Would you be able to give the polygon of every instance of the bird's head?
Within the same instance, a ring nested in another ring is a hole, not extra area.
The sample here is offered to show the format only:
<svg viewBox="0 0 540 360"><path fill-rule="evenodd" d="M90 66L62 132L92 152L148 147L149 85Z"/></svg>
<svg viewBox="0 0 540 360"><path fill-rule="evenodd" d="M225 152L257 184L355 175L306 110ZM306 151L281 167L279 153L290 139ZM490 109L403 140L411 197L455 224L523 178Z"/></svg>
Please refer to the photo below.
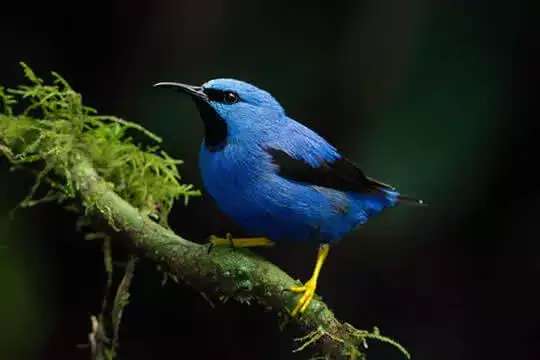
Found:
<svg viewBox="0 0 540 360"><path fill-rule="evenodd" d="M228 141L244 138L248 139L253 136L261 136L272 128L277 127L284 117L284 109L271 94L249 83L233 79L221 78L211 80L200 86L196 86L173 82L161 82L154 85L154 87L163 87L172 88L190 96L195 103L205 126L205 144L210 149L218 149L226 145Z"/></svg>

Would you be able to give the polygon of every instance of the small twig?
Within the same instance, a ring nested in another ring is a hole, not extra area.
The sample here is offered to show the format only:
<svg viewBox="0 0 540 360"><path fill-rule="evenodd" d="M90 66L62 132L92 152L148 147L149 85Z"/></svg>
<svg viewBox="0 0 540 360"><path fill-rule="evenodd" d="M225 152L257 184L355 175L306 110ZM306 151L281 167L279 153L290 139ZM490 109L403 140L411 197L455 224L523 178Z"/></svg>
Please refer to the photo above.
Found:
<svg viewBox="0 0 540 360"><path fill-rule="evenodd" d="M91 331L88 335L88 338L91 351L91 360L105 360L106 347L110 342L105 333L104 329L102 325L98 320L96 316L92 315L90 318L91 324Z"/></svg>
<svg viewBox="0 0 540 360"><path fill-rule="evenodd" d="M104 264L107 277L105 291L102 302L101 315L103 317L107 309L108 301L111 291L113 279L113 266L112 261L111 240L109 236L105 234L101 233L94 233L95 236L90 236L86 235L84 239L91 240L89 239L103 238L103 250Z"/></svg>
<svg viewBox="0 0 540 360"><path fill-rule="evenodd" d="M215 306L209 297L203 292L200 292L201 296L205 299L210 306L211 308L215 308Z"/></svg>
<svg viewBox="0 0 540 360"><path fill-rule="evenodd" d="M129 298L129 290L134 273L136 263L138 258L134 256L130 256L125 271L124 275L118 287L114 301L112 312L113 338L113 346L118 349L119 337L119 329L124 308L127 306Z"/></svg>

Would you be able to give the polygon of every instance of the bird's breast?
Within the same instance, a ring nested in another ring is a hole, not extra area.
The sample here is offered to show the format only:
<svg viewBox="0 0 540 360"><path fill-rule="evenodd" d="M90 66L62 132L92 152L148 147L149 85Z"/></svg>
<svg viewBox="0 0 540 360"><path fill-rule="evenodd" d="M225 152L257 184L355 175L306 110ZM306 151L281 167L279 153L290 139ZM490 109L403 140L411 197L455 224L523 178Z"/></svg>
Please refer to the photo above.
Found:
<svg viewBox="0 0 540 360"><path fill-rule="evenodd" d="M267 155L260 149L256 147L247 147L235 144L230 144L220 151L210 152L203 146L200 153L199 164L205 189L214 199L219 207L230 215L240 215L246 212L255 211L256 205L265 195L265 181L264 177L269 175L271 165L267 159Z"/></svg>

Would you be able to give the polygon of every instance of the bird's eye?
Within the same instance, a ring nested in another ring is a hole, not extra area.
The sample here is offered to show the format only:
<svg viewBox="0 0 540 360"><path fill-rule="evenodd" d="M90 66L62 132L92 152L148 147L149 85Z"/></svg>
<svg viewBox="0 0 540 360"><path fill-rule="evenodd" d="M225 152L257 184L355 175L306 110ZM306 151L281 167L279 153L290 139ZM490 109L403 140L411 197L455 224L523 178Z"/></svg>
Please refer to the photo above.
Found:
<svg viewBox="0 0 540 360"><path fill-rule="evenodd" d="M227 104L233 104L239 101L239 98L237 94L233 92L225 92L223 95L223 102Z"/></svg>

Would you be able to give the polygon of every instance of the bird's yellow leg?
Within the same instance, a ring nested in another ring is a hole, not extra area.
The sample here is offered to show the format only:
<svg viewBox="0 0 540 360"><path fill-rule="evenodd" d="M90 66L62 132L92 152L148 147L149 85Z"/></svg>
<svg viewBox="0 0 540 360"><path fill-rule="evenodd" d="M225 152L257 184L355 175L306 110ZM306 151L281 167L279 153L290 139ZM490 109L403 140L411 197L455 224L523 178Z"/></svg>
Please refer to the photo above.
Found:
<svg viewBox="0 0 540 360"><path fill-rule="evenodd" d="M227 245L233 247L249 247L268 246L272 246L276 244L269 239L264 237L261 237L233 238L231 234L227 233L225 238L217 237L213 235L210 236L210 242L212 246L222 246Z"/></svg>
<svg viewBox="0 0 540 360"><path fill-rule="evenodd" d="M296 306L291 313L292 316L294 316L298 313L302 313L306 310L310 303L315 293L318 278L323 264L328 255L330 246L327 244L323 244L318 250L316 264L311 278L302 286L294 286L290 288L291 291L299 293L303 293L301 297L298 301Z"/></svg>

